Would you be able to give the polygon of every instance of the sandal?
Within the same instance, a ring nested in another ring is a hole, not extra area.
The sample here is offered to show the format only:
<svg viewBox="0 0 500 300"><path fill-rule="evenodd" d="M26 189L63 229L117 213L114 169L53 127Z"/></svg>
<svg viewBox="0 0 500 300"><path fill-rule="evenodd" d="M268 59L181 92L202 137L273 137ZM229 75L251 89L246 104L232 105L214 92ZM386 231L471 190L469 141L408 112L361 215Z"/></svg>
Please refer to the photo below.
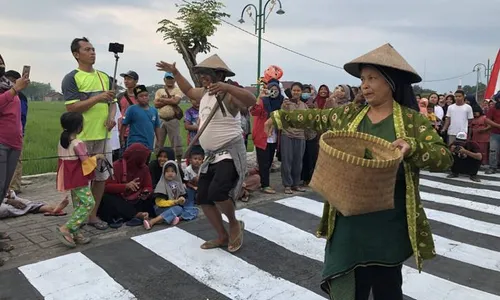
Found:
<svg viewBox="0 0 500 300"><path fill-rule="evenodd" d="M73 248L77 247L71 233L67 232L62 232L59 227L56 227L56 231L57 237L62 243L68 247Z"/></svg>
<svg viewBox="0 0 500 300"><path fill-rule="evenodd" d="M243 221L239 221L240 227L240 231L238 235L234 240L229 242L228 247L228 251L232 253L234 253L240 249L242 247L243 243L243 239L244 229L245 225Z"/></svg>
<svg viewBox="0 0 500 300"><path fill-rule="evenodd" d="M109 227L115 229L117 229L123 226L124 222L123 218L119 218L117 219L113 219L111 223L108 224Z"/></svg>
<svg viewBox="0 0 500 300"><path fill-rule="evenodd" d="M63 216L67 215L67 213L63 211L57 211L53 212L48 212L44 213L44 216Z"/></svg>
<svg viewBox="0 0 500 300"><path fill-rule="evenodd" d="M0 232L0 239L11 239L9 234L5 232Z"/></svg>
<svg viewBox="0 0 500 300"><path fill-rule="evenodd" d="M207 241L200 246L201 249L206 250L220 248L227 247L228 245L228 243L227 242L223 243L220 243L216 240L210 240L208 241Z"/></svg>
<svg viewBox="0 0 500 300"><path fill-rule="evenodd" d="M240 199L240 201L244 202L248 202L249 201L249 197L250 195L248 191L246 189L243 193L243 195Z"/></svg>
<svg viewBox="0 0 500 300"><path fill-rule="evenodd" d="M276 191L270 187L264 187L266 188L262 188L261 191L262 192L266 194L276 194Z"/></svg>
<svg viewBox="0 0 500 300"><path fill-rule="evenodd" d="M302 192L306 192L306 189L302 187L298 186L294 187L292 187L291 190L293 191Z"/></svg>
<svg viewBox="0 0 500 300"><path fill-rule="evenodd" d="M143 220L142 220L139 218L135 217L130 220L126 222L126 226L133 227L139 226L143 224Z"/></svg>
<svg viewBox="0 0 500 300"><path fill-rule="evenodd" d="M143 220L143 225L146 230L150 230L152 227L149 221L147 220Z"/></svg>
<svg viewBox="0 0 500 300"><path fill-rule="evenodd" d="M14 248L14 246L10 244L8 244L4 242L0 242L0 252L9 252L13 250Z"/></svg>
<svg viewBox="0 0 500 300"><path fill-rule="evenodd" d="M291 188L290 187L286 187L284 191L285 194L293 194L293 192Z"/></svg>
<svg viewBox="0 0 500 300"><path fill-rule="evenodd" d="M87 222L87 225L95 228L99 230L104 230L108 229L109 225L106 222L102 221L99 221L95 222Z"/></svg>
<svg viewBox="0 0 500 300"><path fill-rule="evenodd" d="M82 234L76 234L78 235L74 235L73 239L76 245L77 244L81 244L79 245L87 244L91 242L91 238L83 236Z"/></svg>

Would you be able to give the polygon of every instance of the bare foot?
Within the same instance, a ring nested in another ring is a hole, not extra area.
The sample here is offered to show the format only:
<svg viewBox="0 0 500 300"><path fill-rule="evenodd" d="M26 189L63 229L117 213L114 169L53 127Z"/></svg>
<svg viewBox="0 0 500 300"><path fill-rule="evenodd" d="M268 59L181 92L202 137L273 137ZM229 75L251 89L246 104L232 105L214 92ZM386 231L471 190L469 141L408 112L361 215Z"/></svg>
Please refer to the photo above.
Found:
<svg viewBox="0 0 500 300"><path fill-rule="evenodd" d="M230 234L228 250L231 252L235 252L241 248L243 241L243 222L241 221L237 221L233 224L230 224Z"/></svg>
<svg viewBox="0 0 500 300"><path fill-rule="evenodd" d="M60 211L61 211L68 206L69 202L68 196L67 196L54 208L55 209L51 212L54 213L54 214Z"/></svg>
<svg viewBox="0 0 500 300"><path fill-rule="evenodd" d="M71 248L73 248L76 246L73 236L65 226L60 226L62 227L56 227L56 234L59 240L60 241L65 245Z"/></svg>
<svg viewBox="0 0 500 300"><path fill-rule="evenodd" d="M149 219L149 214L146 212L141 212L137 213L135 217L140 219L145 220Z"/></svg>
<svg viewBox="0 0 500 300"><path fill-rule="evenodd" d="M226 247L228 244L229 240L229 236L225 236L217 239L207 241L200 246L200 248L205 250L217 248Z"/></svg>

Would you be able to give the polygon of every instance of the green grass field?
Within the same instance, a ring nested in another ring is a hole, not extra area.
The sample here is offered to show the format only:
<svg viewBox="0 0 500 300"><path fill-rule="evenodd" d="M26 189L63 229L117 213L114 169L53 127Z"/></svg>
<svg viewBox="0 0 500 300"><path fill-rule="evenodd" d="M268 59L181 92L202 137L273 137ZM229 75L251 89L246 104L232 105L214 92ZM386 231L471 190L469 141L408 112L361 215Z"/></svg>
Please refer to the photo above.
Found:
<svg viewBox="0 0 500 300"><path fill-rule="evenodd" d="M30 102L24 141L23 152L23 175L30 175L56 171L57 163L57 147L61 130L59 119L61 115L65 110L65 105L61 102L40 102ZM181 125L181 134L185 149L186 147L186 130ZM249 139L248 151L253 151L253 143ZM191 104L180 104L184 111L189 108ZM169 143L167 138L167 145Z"/></svg>

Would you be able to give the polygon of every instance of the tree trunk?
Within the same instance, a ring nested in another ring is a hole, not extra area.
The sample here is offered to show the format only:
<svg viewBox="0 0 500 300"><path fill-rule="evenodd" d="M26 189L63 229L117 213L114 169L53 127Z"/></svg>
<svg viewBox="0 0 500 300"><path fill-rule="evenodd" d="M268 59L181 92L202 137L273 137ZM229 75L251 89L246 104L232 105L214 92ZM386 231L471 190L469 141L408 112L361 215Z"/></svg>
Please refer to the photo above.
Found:
<svg viewBox="0 0 500 300"><path fill-rule="evenodd" d="M201 87L201 85L200 81L198 77L193 71L193 67L197 65L196 57L197 53L192 52L185 44L184 46L183 42L179 39L178 38L176 42L187 67L190 73L190 75L196 87Z"/></svg>

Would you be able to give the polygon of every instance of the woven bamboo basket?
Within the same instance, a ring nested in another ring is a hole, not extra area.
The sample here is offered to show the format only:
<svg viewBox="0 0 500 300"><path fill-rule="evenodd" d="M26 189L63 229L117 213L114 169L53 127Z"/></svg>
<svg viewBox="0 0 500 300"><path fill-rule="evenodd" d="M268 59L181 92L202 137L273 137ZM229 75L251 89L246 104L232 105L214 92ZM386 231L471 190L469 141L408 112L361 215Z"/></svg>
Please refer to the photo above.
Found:
<svg viewBox="0 0 500 300"><path fill-rule="evenodd" d="M314 173L310 185L315 191L321 195L344 216L350 216L385 210L394 208L394 194L396 175L402 158L402 154L399 149L395 148L387 141L380 138L359 132L337 131L328 131L320 137L320 150ZM364 159L366 149L371 151L372 159Z"/></svg>

